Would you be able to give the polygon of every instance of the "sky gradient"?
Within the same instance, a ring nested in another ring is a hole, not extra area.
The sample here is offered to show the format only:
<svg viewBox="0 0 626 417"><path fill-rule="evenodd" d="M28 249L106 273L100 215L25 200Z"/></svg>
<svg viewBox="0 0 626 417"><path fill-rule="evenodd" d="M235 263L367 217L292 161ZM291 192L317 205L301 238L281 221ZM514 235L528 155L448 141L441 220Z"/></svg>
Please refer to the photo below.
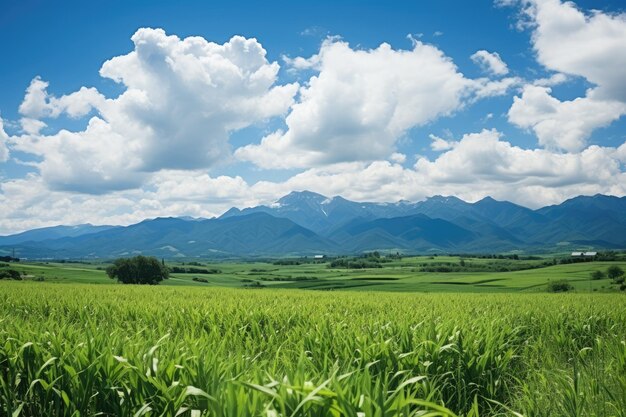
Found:
<svg viewBox="0 0 626 417"><path fill-rule="evenodd" d="M420 200L433 195L454 195L471 202L489 196L534 208L557 203L580 194L626 195L626 17L622 2L538 0L478 2L433 1L258 2L85 2L1 1L0 28L5 63L0 70L0 235L55 224L127 224L158 216L212 217L230 208L270 203L293 190L308 190L360 201Z"/></svg>

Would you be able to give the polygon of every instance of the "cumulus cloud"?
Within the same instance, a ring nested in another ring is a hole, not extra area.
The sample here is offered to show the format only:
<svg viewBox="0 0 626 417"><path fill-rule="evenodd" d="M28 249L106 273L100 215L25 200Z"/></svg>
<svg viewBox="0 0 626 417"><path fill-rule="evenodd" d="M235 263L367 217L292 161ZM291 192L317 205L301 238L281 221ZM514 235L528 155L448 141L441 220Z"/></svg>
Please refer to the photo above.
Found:
<svg viewBox="0 0 626 417"><path fill-rule="evenodd" d="M106 99L94 88L90 88L82 87L79 91L58 98L48 94L47 90L49 83L44 81L39 77L35 77L27 89L24 99L19 108L19 113L26 117L23 120L27 123L31 121L47 117L57 118L62 112L73 118L78 118L86 115L94 108L102 107Z"/></svg>
<svg viewBox="0 0 626 417"><path fill-rule="evenodd" d="M582 149L587 139L596 128L606 126L626 113L626 79L623 74L626 62L626 14L615 15L597 11L586 14L573 3L556 0L529 0L523 2L525 15L532 30L532 41L538 62L548 69L562 74L535 83L537 87L527 86L520 97L516 98L509 114L510 121L521 127L533 129L542 144L570 151ZM570 101L561 101L552 96L550 88L538 88L562 82L564 75L583 77L593 85L584 96Z"/></svg>
<svg viewBox="0 0 626 417"><path fill-rule="evenodd" d="M220 176L213 178L201 171L162 171L149 178L142 188L118 191L96 196L88 194L54 190L49 190L48 185L40 175L32 174L20 179L11 179L0 183L0 209L3 214L0 218L0 235L34 228L62 224L118 224L125 225L138 222L148 218L183 215L208 218L221 214L233 205L243 207L259 204L259 200L253 198L249 186L241 178Z"/></svg>
<svg viewBox="0 0 626 417"><path fill-rule="evenodd" d="M83 88L74 93L57 98L47 93L48 84L37 76L28 88L19 112L24 116L23 130L28 134L16 139L15 149L41 156L43 161L38 165L43 178L53 189L100 193L135 187L147 180L149 173L167 169L194 169L211 167L230 157L229 133L272 117L284 114L292 103L298 84L276 85L279 64L266 60L266 52L258 41L237 36L220 45L195 36L182 39L166 34L162 29L139 29L133 36L134 50L128 54L112 58L103 64L100 75L122 84L126 90L118 97L106 99L94 88ZM78 132L61 131L49 136L38 135L41 125L34 121L64 113L72 117L81 117L88 113L95 108L98 114L91 118L85 130Z"/></svg>
<svg viewBox="0 0 626 417"><path fill-rule="evenodd" d="M509 121L522 128L533 129L541 145L549 148L562 149L573 152L584 148L586 140L596 128L607 126L626 112L626 104L618 101L599 101L586 98L577 98L571 101L560 101L550 95L551 89L546 87L527 85L523 90L521 97L516 97L508 113Z"/></svg>
<svg viewBox="0 0 626 417"><path fill-rule="evenodd" d="M485 50L479 50L470 57L472 61L478 65L486 72L498 76L506 75L509 71L507 64L501 59L500 55L496 52L489 52Z"/></svg>
<svg viewBox="0 0 626 417"><path fill-rule="evenodd" d="M530 2L527 11L535 25L532 38L538 61L547 68L564 73L583 77L598 87L593 92L594 98L601 99L626 101L626 81L622 73L626 65L626 14L613 15L597 11L587 14L577 8L574 3L557 0L535 0Z"/></svg>
<svg viewBox="0 0 626 417"><path fill-rule="evenodd" d="M466 79L449 57L436 47L414 40L412 50L396 50L384 42L376 49L362 50L352 48L348 43L330 38L323 43L318 54L309 59L291 60L291 64L301 68L313 68L319 71L300 91L300 99L293 107L286 119L287 129L276 131L264 137L260 144L251 144L237 150L236 156L264 168L281 168L308 167L355 160L363 161L387 158L393 152L396 143L409 129L422 125L460 109L471 97L478 98L504 94L518 80L508 79L494 81L486 78L475 80Z"/></svg>
<svg viewBox="0 0 626 417"><path fill-rule="evenodd" d="M616 195L626 195L626 175L621 168L626 160L626 143L618 148L592 146L577 154L563 154L543 149L524 149L503 140L501 133L493 129L464 135L458 143L432 160L424 157L420 158L412 168L404 168L399 164L387 161L341 163L309 169L280 183L262 181L250 187L255 194L266 200L293 190L312 190L327 195L339 195L359 201L373 201L388 202L403 199L413 201L437 194L458 196L469 201L475 201L488 195L532 207L558 203L568 198L582 194L606 193Z"/></svg>

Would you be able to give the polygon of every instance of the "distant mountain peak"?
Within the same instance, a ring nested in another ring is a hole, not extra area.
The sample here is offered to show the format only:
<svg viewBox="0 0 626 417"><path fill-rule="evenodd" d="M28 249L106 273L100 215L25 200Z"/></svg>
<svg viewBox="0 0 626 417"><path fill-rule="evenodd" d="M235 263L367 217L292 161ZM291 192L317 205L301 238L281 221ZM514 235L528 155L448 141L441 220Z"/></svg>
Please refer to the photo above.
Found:
<svg viewBox="0 0 626 417"><path fill-rule="evenodd" d="M287 204L291 202L304 201L308 201L312 200L321 202L327 199L327 197L317 193L309 191L303 190L305 191L293 191L282 197L276 202L282 205Z"/></svg>

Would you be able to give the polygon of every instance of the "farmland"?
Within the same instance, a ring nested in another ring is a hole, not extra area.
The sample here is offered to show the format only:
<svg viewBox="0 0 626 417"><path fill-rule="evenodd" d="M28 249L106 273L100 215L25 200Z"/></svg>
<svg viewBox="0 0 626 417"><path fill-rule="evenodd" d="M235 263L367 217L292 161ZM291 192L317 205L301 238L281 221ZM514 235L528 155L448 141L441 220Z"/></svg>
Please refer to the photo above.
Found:
<svg viewBox="0 0 626 417"><path fill-rule="evenodd" d="M625 416L626 404L626 296L606 279L590 280L590 272L625 262L588 262L545 266L545 259L518 261L464 258L464 264L474 270L513 269L499 272L423 272L435 265L458 265L459 257L412 257L385 263L382 268L360 269L330 268L327 262L277 266L274 262L204 263L195 267L212 273L175 273L160 286L116 285L103 271L104 264L58 263L22 263L10 265L26 275L22 281L0 280L0 415L23 416L372 416ZM564 278L574 286L574 294L547 294L547 282Z"/></svg>
<svg viewBox="0 0 626 417"><path fill-rule="evenodd" d="M330 267L330 262L323 261L315 262L311 261L293 265L283 265L271 260L265 261L207 262L188 264L168 262L168 265L203 270L211 270L211 274L197 273L174 273L161 285L188 286L246 287L300 289L365 291L429 292L543 292L550 281L566 279L576 290L586 292L593 291L604 292L616 290L609 279L590 280L590 274L594 271L603 271L612 265L617 265L626 271L626 259L621 254L615 262L587 262L552 265L552 258L525 260L462 258L458 256L415 256L383 263L381 268L350 269ZM46 282L112 284L104 271L107 263L69 263L36 262L32 263L15 263L10 266L25 275L27 281L38 277ZM458 266L463 261L466 271L456 272L431 272L454 265Z"/></svg>

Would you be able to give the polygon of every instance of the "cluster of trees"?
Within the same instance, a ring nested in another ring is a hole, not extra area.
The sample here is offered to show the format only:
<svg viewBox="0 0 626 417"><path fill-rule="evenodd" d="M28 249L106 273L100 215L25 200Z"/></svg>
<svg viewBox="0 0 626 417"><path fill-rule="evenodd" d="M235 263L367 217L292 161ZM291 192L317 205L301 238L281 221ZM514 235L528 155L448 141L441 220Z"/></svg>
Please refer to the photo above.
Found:
<svg viewBox="0 0 626 417"><path fill-rule="evenodd" d="M620 290L626 291L626 277L624 271L618 265L613 265L608 267L606 271L602 271L598 270L591 273L591 280L600 280L605 278L605 277L611 280L613 284L620 285Z"/></svg>
<svg viewBox="0 0 626 417"><path fill-rule="evenodd" d="M9 256L0 256L0 262L19 262L20 260L20 259L15 257Z"/></svg>
<svg viewBox="0 0 626 417"><path fill-rule="evenodd" d="M125 284L144 284L155 285L165 279L169 279L169 270L163 262L159 262L155 257L140 256L142 255L131 258L124 258L115 260L113 264L106 268L106 272L109 277Z"/></svg>
<svg viewBox="0 0 626 417"><path fill-rule="evenodd" d="M169 269L171 273L197 274L218 274L222 272L221 270L212 268L213 269L201 268L190 267L186 267L170 266Z"/></svg>
<svg viewBox="0 0 626 417"><path fill-rule="evenodd" d="M281 259L283 260L278 260L273 262L274 265L289 266L295 266L300 265L303 263L299 260L293 259Z"/></svg>
<svg viewBox="0 0 626 417"><path fill-rule="evenodd" d="M12 269L3 269L1 270L0 271L0 279L5 279L22 280L22 278L20 272L16 270Z"/></svg>
<svg viewBox="0 0 626 417"><path fill-rule="evenodd" d="M455 256L468 258L491 259L510 259L515 260L524 259L528 260L535 259L539 259L541 258L529 256L525 257L521 257L517 254L465 254L461 253L459 254L451 254L448 256Z"/></svg>
<svg viewBox="0 0 626 417"><path fill-rule="evenodd" d="M378 268L382 268L381 262L382 263L390 261L386 259L380 257L380 253L376 251L369 253L367 253L359 257L345 258L338 258L329 263L329 268L342 268L355 269Z"/></svg>
<svg viewBox="0 0 626 417"><path fill-rule="evenodd" d="M594 280L600 280L606 277L612 280L614 284L624 284L626 277L624 276L624 272L618 265L613 265L607 268L606 272L599 270L591 272L591 278Z"/></svg>
<svg viewBox="0 0 626 417"><path fill-rule="evenodd" d="M422 263L419 272L443 273L464 272L506 272L542 268L553 264L548 261L540 264L536 263L504 261L482 262L472 262L462 259L458 262L440 262Z"/></svg>

